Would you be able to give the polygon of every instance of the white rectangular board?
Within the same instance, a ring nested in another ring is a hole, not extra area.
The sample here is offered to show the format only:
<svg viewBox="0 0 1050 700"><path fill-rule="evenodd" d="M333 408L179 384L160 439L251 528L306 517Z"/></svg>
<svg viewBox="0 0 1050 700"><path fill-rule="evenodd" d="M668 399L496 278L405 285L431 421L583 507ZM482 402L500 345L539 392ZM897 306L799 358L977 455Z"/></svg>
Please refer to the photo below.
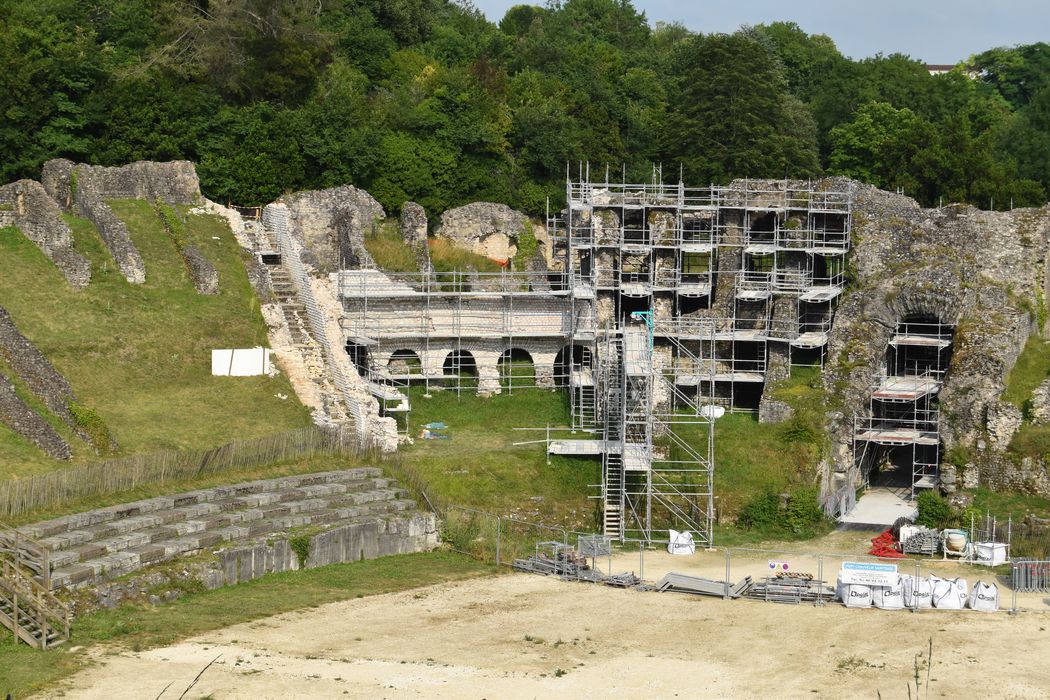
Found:
<svg viewBox="0 0 1050 700"><path fill-rule="evenodd" d="M839 577L844 584L851 584L873 586L894 586L898 580L897 565L869 562L843 562Z"/></svg>
<svg viewBox="0 0 1050 700"><path fill-rule="evenodd" d="M271 370L270 348L260 348L234 349L212 349L212 376L256 376L269 374Z"/></svg>

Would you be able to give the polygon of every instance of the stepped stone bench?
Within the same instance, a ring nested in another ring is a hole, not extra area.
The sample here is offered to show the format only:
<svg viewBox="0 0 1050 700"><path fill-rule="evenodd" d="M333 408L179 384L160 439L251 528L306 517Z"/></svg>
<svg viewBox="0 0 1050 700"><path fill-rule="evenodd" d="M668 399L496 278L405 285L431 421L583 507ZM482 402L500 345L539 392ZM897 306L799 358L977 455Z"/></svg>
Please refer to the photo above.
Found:
<svg viewBox="0 0 1050 700"><path fill-rule="evenodd" d="M313 525L324 529L311 540L316 541L306 565L311 566L433 548L437 544L435 516L418 511L416 503L378 468L366 467L234 484L127 503L24 526L18 529L50 550L51 588L78 588L99 583L176 557L219 548L219 571L212 573L209 587L234 583L272 571L299 568L286 541L288 530ZM240 547L246 549L250 563L243 566Z"/></svg>

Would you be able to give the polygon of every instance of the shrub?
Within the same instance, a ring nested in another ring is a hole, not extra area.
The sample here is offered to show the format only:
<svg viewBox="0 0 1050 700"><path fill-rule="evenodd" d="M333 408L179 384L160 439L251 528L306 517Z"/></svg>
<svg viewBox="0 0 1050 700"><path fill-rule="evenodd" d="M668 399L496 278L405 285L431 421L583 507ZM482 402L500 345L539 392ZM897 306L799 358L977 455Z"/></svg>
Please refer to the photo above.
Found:
<svg viewBox="0 0 1050 700"><path fill-rule="evenodd" d="M299 568L304 569L308 560L310 549L311 537L308 535L299 535L289 538L289 546L295 554L297 559Z"/></svg>
<svg viewBox="0 0 1050 700"><path fill-rule="evenodd" d="M917 523L932 528L942 527L953 522L952 508L940 494L932 490L924 490L917 497L918 518Z"/></svg>
<svg viewBox="0 0 1050 700"><path fill-rule="evenodd" d="M775 492L767 491L752 497L743 507L738 518L739 524L748 529L767 529L775 527L779 517L779 497Z"/></svg>
<svg viewBox="0 0 1050 700"><path fill-rule="evenodd" d="M737 521L743 527L753 530L765 531L771 534L782 534L791 533L797 535L809 534L820 525L827 521L820 503L818 491L812 487L800 487L790 491L782 506L780 494L770 491L764 492L755 496L745 504Z"/></svg>
<svg viewBox="0 0 1050 700"><path fill-rule="evenodd" d="M107 425L98 413L92 409L72 401L69 405L70 414L73 418L76 427L87 433L92 445L99 454L106 454L110 452L112 443L112 438Z"/></svg>

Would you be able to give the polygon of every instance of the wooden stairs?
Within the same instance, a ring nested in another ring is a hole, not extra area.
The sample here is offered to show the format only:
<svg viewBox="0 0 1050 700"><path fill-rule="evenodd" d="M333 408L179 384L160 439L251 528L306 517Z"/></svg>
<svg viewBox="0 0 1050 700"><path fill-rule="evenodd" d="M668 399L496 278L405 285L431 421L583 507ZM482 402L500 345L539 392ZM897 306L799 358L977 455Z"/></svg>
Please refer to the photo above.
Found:
<svg viewBox="0 0 1050 700"><path fill-rule="evenodd" d="M25 535L0 524L0 625L13 633L14 637L42 651L69 641L71 615L69 607L53 595L49 589L49 566L47 549Z"/></svg>

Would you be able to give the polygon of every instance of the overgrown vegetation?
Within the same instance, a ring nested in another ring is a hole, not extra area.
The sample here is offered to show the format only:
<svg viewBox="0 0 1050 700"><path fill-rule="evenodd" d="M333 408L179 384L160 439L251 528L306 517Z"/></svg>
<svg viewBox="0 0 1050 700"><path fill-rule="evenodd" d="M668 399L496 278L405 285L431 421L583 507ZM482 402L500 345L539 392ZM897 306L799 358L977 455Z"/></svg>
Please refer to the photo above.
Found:
<svg viewBox="0 0 1050 700"><path fill-rule="evenodd" d="M366 249L380 269L390 272L418 272L418 263L416 253L405 243L399 226L396 221L384 221L373 227L364 237L364 244Z"/></svg>
<svg viewBox="0 0 1050 700"><path fill-rule="evenodd" d="M105 455L111 452L112 438L108 427L103 419L94 409L72 402L69 406L69 410L77 427L85 431L89 437L92 444L99 455Z"/></svg>
<svg viewBox="0 0 1050 700"><path fill-rule="evenodd" d="M918 514L917 522L922 525L933 528L942 528L953 524L955 516L951 507L939 492L932 490L922 490L916 498Z"/></svg>
<svg viewBox="0 0 1050 700"><path fill-rule="evenodd" d="M460 555L444 552L432 552L397 556L267 575L253 581L211 591L190 592L173 603L158 607L125 604L115 609L76 617L71 642L53 652L43 653L13 641L9 635L0 635L0 694L22 697L75 672L93 659L96 645L106 644L138 650L170 644L189 636L285 612L337 601L398 591L494 573L491 568ZM159 683L147 693L151 697L160 692L164 684Z"/></svg>
<svg viewBox="0 0 1050 700"><path fill-rule="evenodd" d="M471 269L484 273L491 273L500 272L503 268L498 262L460 247L444 239L433 238L428 241L431 262L436 272L444 272L463 271Z"/></svg>
<svg viewBox="0 0 1050 700"><path fill-rule="evenodd" d="M831 37L808 33L793 23L777 22L725 34L699 34L675 23L652 26L632 2L617 0L577 0L511 7L498 22L490 22L469 3L435 0L276 3L244 0L208 4L144 0L97 4L66 0L15 0L0 5L0 110L8 117L0 127L0 181L37 176L44 159L60 156L103 165L184 158L198 162L204 193L213 200L258 206L288 191L351 183L366 189L393 213L409 198L433 212L477 200L503 202L537 216L562 197L566 161L626 163L628 181L646 181L653 161L697 184L737 177L811 177L825 172L854 175L891 190L900 186L926 203L966 200L983 206L1042 205L1050 182L1050 58L1045 42L1011 48L970 47L975 57L947 75L930 76L921 61L893 53L855 61L840 54Z"/></svg>
<svg viewBox="0 0 1050 700"><path fill-rule="evenodd" d="M797 487L791 491L783 494L771 491L762 492L752 497L742 508L738 518L738 524L745 529L758 531L765 537L778 537L807 538L826 533L829 523L821 507L818 490L813 487Z"/></svg>
<svg viewBox="0 0 1050 700"><path fill-rule="evenodd" d="M1050 343L1037 335L1031 335L1028 340L1022 352L1008 375L1006 386L1003 395L1003 400L1008 402L1027 413L1028 405L1033 391L1039 384L1050 376Z"/></svg>
<svg viewBox="0 0 1050 700"><path fill-rule="evenodd" d="M198 247L215 265L223 282L218 296L198 296L160 220L148 202L113 202L114 211L124 220L146 266L147 283L133 286L123 278L90 222L68 216L75 247L92 264L92 282L85 290L75 291L37 247L13 228L0 231L0 254L6 262L0 280L0 300L20 328L70 381L80 403L75 412L97 446L109 445L104 429L116 440L122 454L217 445L235 437L252 437L309 425L310 419L285 377L211 377L210 370L211 349L266 345L266 329L240 257L240 248L222 218L186 214L185 235L188 242ZM62 464L48 458L17 434L0 428L0 479L56 469ZM74 453L74 462L96 459L93 449Z"/></svg>

